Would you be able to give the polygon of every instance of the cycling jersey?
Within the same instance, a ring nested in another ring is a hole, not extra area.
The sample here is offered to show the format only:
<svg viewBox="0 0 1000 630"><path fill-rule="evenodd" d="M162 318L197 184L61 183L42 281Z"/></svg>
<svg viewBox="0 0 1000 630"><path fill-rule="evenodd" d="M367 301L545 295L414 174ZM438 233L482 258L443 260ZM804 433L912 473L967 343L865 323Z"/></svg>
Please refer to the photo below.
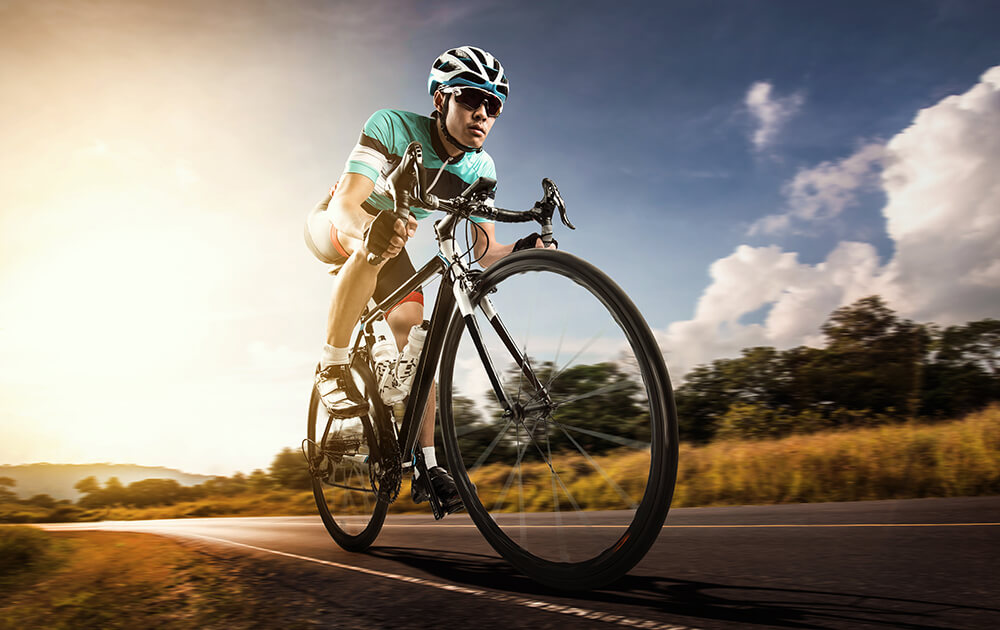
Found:
<svg viewBox="0 0 1000 630"><path fill-rule="evenodd" d="M358 143L347 160L345 172L361 174L375 182L375 189L362 206L369 214L376 214L381 210L393 208L393 202L386 192L386 177L398 166L407 147L412 141L419 141L423 148L423 165L427 170L428 186L434 180L443 164L448 163L430 192L441 198L450 198L459 194L482 176L497 179L493 160L485 151L474 153L463 153L451 160L437 133L437 122L432 118L400 110L383 109L376 112L368 119ZM421 208L411 207L411 211L418 220L428 216L430 212ZM478 223L488 220L473 218Z"/></svg>
<svg viewBox="0 0 1000 630"><path fill-rule="evenodd" d="M375 112L366 123L358 143L352 151L345 167L345 172L360 174L376 183L373 192L362 204L362 208L372 216L395 205L386 192L386 178L399 164L407 146L413 141L419 141L423 148L423 165L428 171L426 184L430 185L443 165L448 162L430 192L442 198L450 198L459 194L482 176L497 178L493 159L485 152L465 153L450 159L437 133L435 119L408 112L386 109ZM327 213L333 190L308 215L305 228L305 241L310 250L322 262L333 265L331 272L336 273L348 256ZM374 299L379 302L390 295L414 274L415 270L404 247L402 252L384 264L378 275ZM418 220L431 214L422 208L410 207L411 211ZM423 302L422 291L418 290L402 300ZM474 218L477 223L489 220Z"/></svg>

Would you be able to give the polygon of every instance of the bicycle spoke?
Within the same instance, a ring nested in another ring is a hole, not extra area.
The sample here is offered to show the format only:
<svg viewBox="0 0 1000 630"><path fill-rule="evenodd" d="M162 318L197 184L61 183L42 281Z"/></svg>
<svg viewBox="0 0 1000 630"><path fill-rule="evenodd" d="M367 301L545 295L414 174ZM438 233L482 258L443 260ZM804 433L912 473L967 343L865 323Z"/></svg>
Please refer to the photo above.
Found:
<svg viewBox="0 0 1000 630"><path fill-rule="evenodd" d="M493 512L499 511L502 507L503 501L506 497L510 487L512 485L515 473L519 469L524 453L527 449L527 444L522 448L518 442L516 449L518 456L515 462L515 464L508 476L500 495L494 505Z"/></svg>
<svg viewBox="0 0 1000 630"><path fill-rule="evenodd" d="M525 515L523 499L524 498L522 472L522 468L520 464L517 467L518 497L518 511L520 523L521 540L521 544L525 544L527 536L527 531L525 525ZM518 425L516 428L516 444L519 444L520 437L519 436L520 431Z"/></svg>
<svg viewBox="0 0 1000 630"><path fill-rule="evenodd" d="M565 429L562 429L563 432L584 458L608 483L612 487L631 509L636 509L637 506L635 502L607 473L579 444Z"/></svg>
<svg viewBox="0 0 1000 630"><path fill-rule="evenodd" d="M649 442L625 438L576 426L563 423L556 421L552 422L561 428L568 429L575 432L580 433L632 448L636 450L644 450L649 448Z"/></svg>
<svg viewBox="0 0 1000 630"><path fill-rule="evenodd" d="M558 405L564 405L600 395L622 390L628 388L634 384L627 379L623 379L614 383L598 388L587 393L575 396L558 401Z"/></svg>
<svg viewBox="0 0 1000 630"><path fill-rule="evenodd" d="M545 385L546 390L550 389L552 383L560 376L585 352L595 343L604 337L606 331L603 330L599 332L586 343L584 345L562 368L557 371L554 371L552 376Z"/></svg>
<svg viewBox="0 0 1000 630"><path fill-rule="evenodd" d="M479 469L494 450L508 429L512 421L509 418L490 444L478 458L471 468L469 470L470 473Z"/></svg>
<svg viewBox="0 0 1000 630"><path fill-rule="evenodd" d="M477 390L487 377L498 383L491 369L502 364L500 382L511 405L509 422L498 417L486 433L470 419L469 407L457 406L444 439L467 463L476 460L476 477L460 484L471 517L494 547L517 567L550 585L579 584L587 588L628 571L643 554L662 525L673 481L677 445L663 439L674 431L671 402L655 381L665 372L653 338L626 294L596 269L574 256L540 252L511 258L482 274L476 295L489 295L496 317L503 313L503 327L494 319L494 365L483 365L475 344L456 317L443 350L441 367L443 391L455 391L453 383Z"/></svg>
<svg viewBox="0 0 1000 630"><path fill-rule="evenodd" d="M584 515L585 520L589 523L589 519L587 519L582 509L573 497L568 488L563 482L561 478L552 465L551 461L545 457L545 456L533 435L533 431L527 432L532 444L545 462L553 476L558 482L560 486L566 494L574 509ZM538 423L536 422L536 428Z"/></svg>
<svg viewBox="0 0 1000 630"><path fill-rule="evenodd" d="M460 437L464 436L469 435L478 431L492 428L491 425L484 423L474 423L460 428L456 428L456 435Z"/></svg>
<svg viewBox="0 0 1000 630"><path fill-rule="evenodd" d="M564 562L569 561L569 555L565 543L564 537L560 535L562 522L562 516L559 496L558 495L557 485L554 476L550 476L550 478L553 494L553 508L555 512L555 516L557 532L557 537L559 541L559 553L560 559ZM551 443L547 432L546 434L546 449L550 460L551 458Z"/></svg>

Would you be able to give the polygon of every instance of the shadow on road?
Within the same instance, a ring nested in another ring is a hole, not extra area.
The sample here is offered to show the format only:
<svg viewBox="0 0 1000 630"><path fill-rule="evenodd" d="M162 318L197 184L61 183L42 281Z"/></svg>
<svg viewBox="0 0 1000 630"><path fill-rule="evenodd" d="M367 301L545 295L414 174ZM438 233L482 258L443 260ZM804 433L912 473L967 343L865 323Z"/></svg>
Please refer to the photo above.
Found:
<svg viewBox="0 0 1000 630"><path fill-rule="evenodd" d="M523 596L542 597L549 601L576 604L590 609L642 616L655 612L668 615L675 621L697 625L697 620L765 625L792 628L830 628L881 627L914 630L931 630L943 628L987 627L1000 617L999 609L837 591L771 587L646 576L627 576L604 589L582 593L566 593L537 584L515 570L503 560L488 555L397 547L374 547L367 552L373 556L400 563L445 581Z"/></svg>

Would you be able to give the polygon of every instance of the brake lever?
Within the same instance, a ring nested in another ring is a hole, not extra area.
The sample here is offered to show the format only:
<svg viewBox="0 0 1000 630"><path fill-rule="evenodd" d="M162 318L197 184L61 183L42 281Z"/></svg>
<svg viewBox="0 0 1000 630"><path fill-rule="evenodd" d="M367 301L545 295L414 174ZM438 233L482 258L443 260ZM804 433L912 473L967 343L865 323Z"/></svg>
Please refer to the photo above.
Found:
<svg viewBox="0 0 1000 630"><path fill-rule="evenodd" d="M553 204L559 210L561 221L569 228L575 230L575 226L570 222L568 218L566 206L557 187L553 181L547 178L543 178L542 183L544 194L543 203L547 201Z"/></svg>
<svg viewBox="0 0 1000 630"><path fill-rule="evenodd" d="M394 214L406 224L410 215L410 206L416 203L426 203L431 200L436 206L436 199L431 195L427 195L424 188L422 161L422 149L420 143L416 141L410 143L404 152L401 162L387 179L387 189L391 194L394 201ZM369 253L366 261L373 266L380 264L383 260L382 256Z"/></svg>

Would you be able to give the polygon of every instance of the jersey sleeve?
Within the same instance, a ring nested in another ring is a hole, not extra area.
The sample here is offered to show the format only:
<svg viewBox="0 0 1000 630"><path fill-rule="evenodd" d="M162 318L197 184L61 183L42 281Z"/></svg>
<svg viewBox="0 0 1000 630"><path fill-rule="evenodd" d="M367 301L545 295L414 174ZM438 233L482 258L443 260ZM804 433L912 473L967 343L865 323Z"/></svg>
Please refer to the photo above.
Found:
<svg viewBox="0 0 1000 630"><path fill-rule="evenodd" d="M495 181L497 178L495 165L490 155L486 154L482 165L477 176L493 178ZM477 217L471 217L471 221L478 223L494 223L494 221L489 219ZM495 189L486 201L487 205L493 206L496 189Z"/></svg>
<svg viewBox="0 0 1000 630"><path fill-rule="evenodd" d="M390 110L378 110L367 121L357 144L352 151L345 166L345 172L361 174L375 182L391 157L390 149L393 145L393 129L390 118Z"/></svg>

